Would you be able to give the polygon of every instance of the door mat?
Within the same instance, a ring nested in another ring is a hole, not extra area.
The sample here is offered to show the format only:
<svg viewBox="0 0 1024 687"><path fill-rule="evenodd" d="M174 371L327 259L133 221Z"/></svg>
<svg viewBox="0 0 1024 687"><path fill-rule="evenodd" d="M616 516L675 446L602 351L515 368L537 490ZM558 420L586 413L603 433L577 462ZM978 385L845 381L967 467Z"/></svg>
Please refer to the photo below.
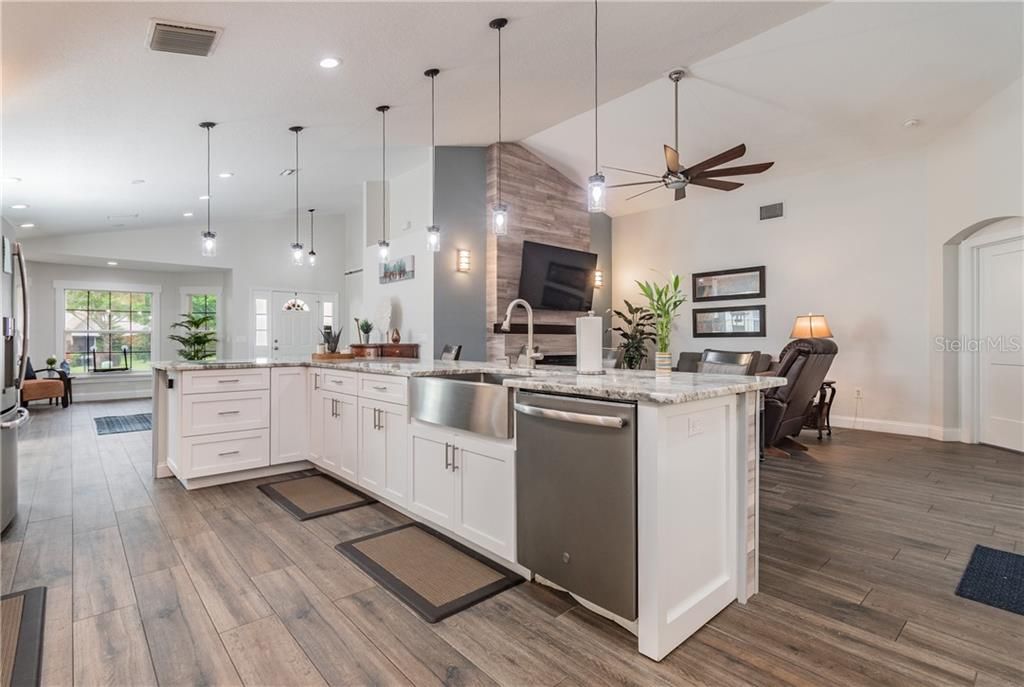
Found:
<svg viewBox="0 0 1024 687"><path fill-rule="evenodd" d="M338 544L335 548L351 560L372 578L401 600L429 623L434 623L461 611L524 581L522 577L462 545L418 523L411 523L388 530Z"/></svg>
<svg viewBox="0 0 1024 687"><path fill-rule="evenodd" d="M969 563L956 589L956 595L1002 609L1024 615L1024 555L976 545Z"/></svg>
<svg viewBox="0 0 1024 687"><path fill-rule="evenodd" d="M36 587L0 596L0 686L5 687L39 684L41 670L46 587Z"/></svg>
<svg viewBox="0 0 1024 687"><path fill-rule="evenodd" d="M148 431L152 429L152 413L143 413L141 414L98 417L94 418L97 435L102 435L143 431Z"/></svg>
<svg viewBox="0 0 1024 687"><path fill-rule="evenodd" d="M326 475L318 474L258 485L259 489L272 500L299 520L302 521L374 503L375 500Z"/></svg>

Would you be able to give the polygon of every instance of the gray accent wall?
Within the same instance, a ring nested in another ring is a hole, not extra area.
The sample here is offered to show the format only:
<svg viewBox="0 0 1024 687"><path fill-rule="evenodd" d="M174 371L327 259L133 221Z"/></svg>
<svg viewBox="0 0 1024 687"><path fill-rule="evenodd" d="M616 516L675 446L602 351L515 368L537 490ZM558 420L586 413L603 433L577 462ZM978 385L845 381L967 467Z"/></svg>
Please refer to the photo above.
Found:
<svg viewBox="0 0 1024 687"><path fill-rule="evenodd" d="M597 269L603 272L604 287L595 290L593 304L594 313L603 316L605 323L604 346L611 347L611 333L607 331L611 324L611 315L607 312L612 306L612 276L613 272L612 251L612 220L607 214L603 213L590 214L590 250L598 255Z"/></svg>
<svg viewBox="0 0 1024 687"><path fill-rule="evenodd" d="M439 356L443 346L449 343L463 345L461 360L486 360L485 266L487 219L486 196L486 147L437 147L436 152L436 180L434 202L435 221L441 228L441 251L435 255L434 274L434 356ZM455 272L456 249L471 250L471 271L466 273Z"/></svg>

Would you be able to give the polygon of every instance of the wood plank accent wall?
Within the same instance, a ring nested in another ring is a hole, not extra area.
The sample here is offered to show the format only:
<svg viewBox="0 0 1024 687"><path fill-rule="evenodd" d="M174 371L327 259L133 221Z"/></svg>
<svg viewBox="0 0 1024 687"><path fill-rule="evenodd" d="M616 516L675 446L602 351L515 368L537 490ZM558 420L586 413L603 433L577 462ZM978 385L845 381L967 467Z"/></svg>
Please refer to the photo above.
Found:
<svg viewBox="0 0 1024 687"><path fill-rule="evenodd" d="M507 236L494 236L490 210L498 201L497 186L497 144L490 145L487 152L487 199L488 213L486 269L487 355L489 360L503 360L507 352L514 352L526 342L526 334L502 334L493 332L493 324L501 322L508 304L517 297L521 265L523 241L527 240L578 250L590 251L590 220L586 205L586 191L518 143L501 143L502 201L509 207ZM535 335L535 343L546 353L575 353L575 335ZM552 311L535 311L535 323L575 325L576 313ZM518 308L512 322L526 322L525 312Z"/></svg>

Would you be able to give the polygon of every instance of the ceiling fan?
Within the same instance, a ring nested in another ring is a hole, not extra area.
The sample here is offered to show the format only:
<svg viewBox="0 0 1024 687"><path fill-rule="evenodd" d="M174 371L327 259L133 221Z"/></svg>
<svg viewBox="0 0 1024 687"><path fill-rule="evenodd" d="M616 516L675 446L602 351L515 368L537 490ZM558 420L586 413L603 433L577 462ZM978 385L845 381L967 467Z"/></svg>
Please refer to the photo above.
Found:
<svg viewBox="0 0 1024 687"><path fill-rule="evenodd" d="M647 181L609 185L608 189L656 184L653 188L648 189L627 198L629 200L663 187L674 191L676 201L686 197L686 187L690 184L725 191L731 191L741 187L741 183L718 178L761 173L772 167L775 162L770 162L715 169L719 165L741 158L746 152L745 144L741 144L689 167L682 167L679 160L678 147L678 84L685 74L684 70L678 69L669 73L668 77L674 83L675 97L675 147L664 146L666 172L660 175L609 166L605 166L610 169L649 177L653 180Z"/></svg>

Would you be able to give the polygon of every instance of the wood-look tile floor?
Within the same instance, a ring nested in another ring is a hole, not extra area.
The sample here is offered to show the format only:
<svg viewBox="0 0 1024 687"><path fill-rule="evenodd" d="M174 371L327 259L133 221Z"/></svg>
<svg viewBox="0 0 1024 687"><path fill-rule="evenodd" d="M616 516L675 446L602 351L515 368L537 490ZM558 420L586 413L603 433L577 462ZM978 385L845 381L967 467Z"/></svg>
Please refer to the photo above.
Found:
<svg viewBox="0 0 1024 687"><path fill-rule="evenodd" d="M659 664L639 656L631 636L560 595L533 584L521 585L433 626L424 623L335 552L333 543L401 523L403 516L377 504L299 524L257 490L252 482L187 492L175 481L150 479L150 433L95 436L93 416L144 412L148 402L78 403L65 410L37 406L21 443L21 508L16 522L2 541L2 591L48 586L43 685L320 685L324 684L683 685L1007 685L1024 683L1024 617L962 599L952 593L975 543L1024 553L1024 457L997 449L846 430L790 460L770 458L762 470L761 591L746 607L735 603Z"/></svg>

